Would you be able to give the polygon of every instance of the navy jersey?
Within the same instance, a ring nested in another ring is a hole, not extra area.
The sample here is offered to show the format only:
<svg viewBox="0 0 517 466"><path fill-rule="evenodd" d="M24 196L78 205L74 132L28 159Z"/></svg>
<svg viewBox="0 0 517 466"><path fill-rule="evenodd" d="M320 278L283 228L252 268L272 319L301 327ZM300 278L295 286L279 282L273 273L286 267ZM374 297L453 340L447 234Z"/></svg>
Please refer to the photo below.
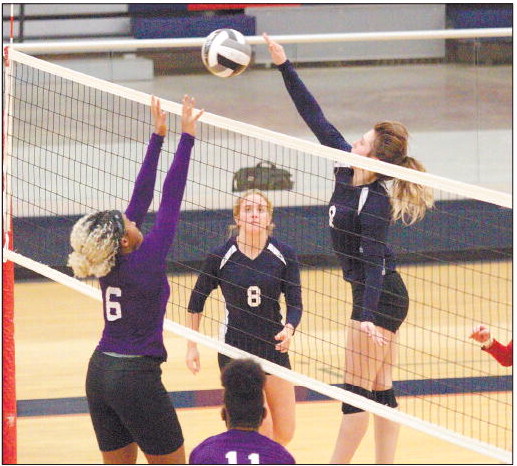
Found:
<svg viewBox="0 0 517 466"><path fill-rule="evenodd" d="M287 308L286 322L291 324L296 328L300 321L302 310L300 275L297 258L294 249L270 236L265 247L261 253L253 260L240 251L234 238L229 239L224 245L216 248L208 255L190 298L188 309L193 313L202 312L207 298L214 288L220 287L226 304L227 320L225 342L241 349L270 360L277 342L274 337L283 327L279 299L283 292Z"/></svg>
<svg viewBox="0 0 517 466"><path fill-rule="evenodd" d="M373 313L377 310L383 282L383 278L387 271L395 270L395 262L393 252L387 244L388 228L391 221L391 209L390 200L383 182L379 180L365 186L352 186L353 169L345 166L335 166L335 185L329 207L329 223L334 250L341 264L345 280L352 282L358 281L365 284L364 305L361 321L373 321ZM326 118L320 106L301 80L291 63L287 61L278 67L281 72L287 89L300 115L321 143L326 146L350 152L352 147L341 134Z"/></svg>
<svg viewBox="0 0 517 466"><path fill-rule="evenodd" d="M196 447L191 453L189 459L189 464L296 464L292 455L280 444L266 437L255 431L247 431L235 429L231 429L224 433L208 438Z"/></svg>
<svg viewBox="0 0 517 466"><path fill-rule="evenodd" d="M191 152L195 137L183 132L172 164L164 181L162 197L154 225L138 249L126 255L118 254L115 265L110 272L99 280L102 292L105 325L101 339L97 349L103 352L114 352L122 354L143 355L166 359L166 352L163 342L163 323L167 301L170 294L170 289L166 274L166 258L174 237L187 176ZM153 133L135 185L131 199L125 215L140 228L152 200L160 151L164 138Z"/></svg>

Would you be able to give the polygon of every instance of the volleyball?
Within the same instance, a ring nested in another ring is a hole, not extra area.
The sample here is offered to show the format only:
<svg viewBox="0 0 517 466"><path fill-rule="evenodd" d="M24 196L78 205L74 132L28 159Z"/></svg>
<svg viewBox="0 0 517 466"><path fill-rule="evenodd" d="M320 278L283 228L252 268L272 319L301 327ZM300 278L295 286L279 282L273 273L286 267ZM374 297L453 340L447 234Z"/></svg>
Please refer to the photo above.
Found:
<svg viewBox="0 0 517 466"><path fill-rule="evenodd" d="M251 48L246 42L244 35L233 29L217 29L207 36L202 46L201 54L203 63L209 72L219 77L226 78L236 76L240 74L246 69L250 62L251 58Z"/></svg>

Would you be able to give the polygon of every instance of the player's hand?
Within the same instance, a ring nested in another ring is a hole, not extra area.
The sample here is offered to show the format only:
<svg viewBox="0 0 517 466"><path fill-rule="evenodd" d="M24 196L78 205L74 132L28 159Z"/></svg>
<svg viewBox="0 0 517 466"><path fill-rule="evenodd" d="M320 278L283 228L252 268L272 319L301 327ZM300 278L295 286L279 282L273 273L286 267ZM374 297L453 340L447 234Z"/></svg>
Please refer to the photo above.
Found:
<svg viewBox="0 0 517 466"><path fill-rule="evenodd" d="M154 123L155 129L155 133L161 136L165 136L167 132L166 116L165 112L161 110L160 100L152 95L151 104L151 111Z"/></svg>
<svg viewBox="0 0 517 466"><path fill-rule="evenodd" d="M360 323L361 331L365 332L368 336L368 337L372 339L375 344L381 346L387 344L387 340L382 334L376 327L373 322L364 321Z"/></svg>
<svg viewBox="0 0 517 466"><path fill-rule="evenodd" d="M200 362L200 358L198 350L196 345L191 345L189 344L187 349L186 360L186 364L190 371L195 375L200 371L201 367Z"/></svg>
<svg viewBox="0 0 517 466"><path fill-rule="evenodd" d="M204 109L200 110L197 114L194 114L195 100L194 98L187 95L185 95L182 100L182 131L191 135L195 137L196 127L196 122L201 116L204 112Z"/></svg>
<svg viewBox="0 0 517 466"><path fill-rule="evenodd" d="M286 325L274 338L280 342L275 345L275 349L280 352L285 353L289 350L290 342L294 333L294 328L290 325Z"/></svg>
<svg viewBox="0 0 517 466"><path fill-rule="evenodd" d="M270 38L267 33L263 33L262 35L268 46L269 51L273 62L276 66L283 64L287 59L283 46L282 46Z"/></svg>
<svg viewBox="0 0 517 466"><path fill-rule="evenodd" d="M480 343L484 343L487 342L490 338L490 333L489 328L485 325L481 324L474 327L470 336L470 338L471 338Z"/></svg>

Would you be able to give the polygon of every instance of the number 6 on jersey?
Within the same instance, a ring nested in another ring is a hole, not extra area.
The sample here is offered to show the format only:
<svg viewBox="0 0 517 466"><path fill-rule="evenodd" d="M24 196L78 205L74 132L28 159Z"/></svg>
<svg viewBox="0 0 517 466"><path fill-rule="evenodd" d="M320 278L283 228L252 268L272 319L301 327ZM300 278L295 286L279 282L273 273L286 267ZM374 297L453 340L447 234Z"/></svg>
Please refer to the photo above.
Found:
<svg viewBox="0 0 517 466"><path fill-rule="evenodd" d="M108 321L114 321L120 319L122 316L121 304L116 301L112 301L112 297L120 298L122 294L121 289L117 287L107 287L105 294L106 310L106 317Z"/></svg>

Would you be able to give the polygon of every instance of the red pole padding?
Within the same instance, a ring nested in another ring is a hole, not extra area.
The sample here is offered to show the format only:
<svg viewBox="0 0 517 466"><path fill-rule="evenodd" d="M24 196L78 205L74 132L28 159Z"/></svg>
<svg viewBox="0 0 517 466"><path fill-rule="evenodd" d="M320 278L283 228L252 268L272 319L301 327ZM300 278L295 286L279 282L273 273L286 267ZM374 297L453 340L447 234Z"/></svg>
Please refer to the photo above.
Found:
<svg viewBox="0 0 517 466"><path fill-rule="evenodd" d="M2 322L2 338L3 342L2 361L2 443L2 464L17 464L17 427L16 423L17 415L16 402L15 369L14 315L14 263L10 261L3 262L3 289ZM12 230L9 234L9 242L12 249Z"/></svg>
<svg viewBox="0 0 517 466"><path fill-rule="evenodd" d="M17 464L17 440L16 417L17 419L15 380L15 353L14 330L14 263L6 260L3 264L3 273L2 278L3 284L2 319L2 464ZM10 228L7 232L2 229L2 246L13 250L12 219L4 215L4 221L3 228ZM6 146L6 128L5 113L3 113L2 138L3 146L2 159L5 164ZM5 68L9 66L8 54L9 48L4 47L4 60ZM2 192L5 191L5 174L2 178Z"/></svg>

